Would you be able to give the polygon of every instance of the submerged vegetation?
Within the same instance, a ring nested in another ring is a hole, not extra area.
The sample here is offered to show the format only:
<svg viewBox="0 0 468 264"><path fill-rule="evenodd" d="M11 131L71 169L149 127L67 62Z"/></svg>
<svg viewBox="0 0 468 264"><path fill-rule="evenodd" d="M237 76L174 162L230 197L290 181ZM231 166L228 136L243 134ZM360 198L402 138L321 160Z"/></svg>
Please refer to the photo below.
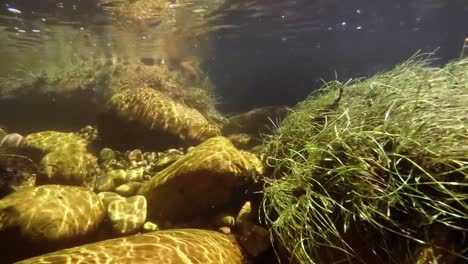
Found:
<svg viewBox="0 0 468 264"><path fill-rule="evenodd" d="M408 263L420 263L422 258L449 263L459 263L467 260L468 204L468 59L452 62L441 68L429 67L427 57L418 55L388 72L382 73L366 80L357 80L343 84L337 81L331 82L293 109L274 134L266 139L266 161L273 169L272 177L266 179L263 205L272 234L281 255L287 254L293 262L304 263L375 262Z"/></svg>

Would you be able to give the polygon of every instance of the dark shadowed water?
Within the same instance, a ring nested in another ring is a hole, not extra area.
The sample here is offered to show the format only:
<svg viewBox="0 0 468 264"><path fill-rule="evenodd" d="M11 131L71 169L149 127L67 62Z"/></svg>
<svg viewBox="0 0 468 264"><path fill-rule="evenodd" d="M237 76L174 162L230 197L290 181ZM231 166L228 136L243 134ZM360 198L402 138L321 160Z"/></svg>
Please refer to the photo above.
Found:
<svg viewBox="0 0 468 264"><path fill-rule="evenodd" d="M59 75L61 71L84 61L123 56L163 59L158 52L159 38L166 33L181 30L192 36L174 44L182 47L178 52L196 55L201 61L202 68L213 82L220 100L219 109L226 113L243 112L259 106L283 104L294 105L322 84L322 80L358 78L391 68L420 50L424 52L437 51L435 56L439 65L459 56L463 40L468 34L468 1L464 0L303 0L288 1L246 0L172 1L173 13L170 18L157 18L145 33L113 27L117 22L108 11L116 1L106 0L2 0L0 8L0 78L10 82L3 82L0 93L0 124L11 129L25 132L47 128L73 129L94 121L98 105L92 97L101 87L87 87L93 92L83 91L71 99L64 97L62 91L39 98L37 94L43 94L37 88L21 84L42 74Z"/></svg>

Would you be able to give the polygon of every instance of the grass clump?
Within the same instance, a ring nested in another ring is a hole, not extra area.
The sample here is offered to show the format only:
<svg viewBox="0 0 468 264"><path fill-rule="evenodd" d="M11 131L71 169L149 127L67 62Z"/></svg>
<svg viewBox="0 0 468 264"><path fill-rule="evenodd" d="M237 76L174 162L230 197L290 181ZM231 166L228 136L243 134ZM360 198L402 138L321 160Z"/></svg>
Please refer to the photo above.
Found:
<svg viewBox="0 0 468 264"><path fill-rule="evenodd" d="M429 67L427 57L416 56L391 71L379 74L366 80L359 80L343 84L336 81L327 84L293 109L274 134L265 139L266 161L273 171L272 177L266 179L263 206L275 241L292 262L307 263L339 263L343 262L362 263L419 263L424 256L419 249L429 247L434 250L433 258L443 262L459 263L467 261L468 205L468 59L452 62L441 68Z"/></svg>

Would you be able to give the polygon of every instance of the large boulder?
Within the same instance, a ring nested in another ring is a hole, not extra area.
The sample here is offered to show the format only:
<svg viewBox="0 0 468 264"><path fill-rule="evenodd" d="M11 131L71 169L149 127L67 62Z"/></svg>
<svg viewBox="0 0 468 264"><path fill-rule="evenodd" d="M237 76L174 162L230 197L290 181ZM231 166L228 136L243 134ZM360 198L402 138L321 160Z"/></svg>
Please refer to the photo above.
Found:
<svg viewBox="0 0 468 264"><path fill-rule="evenodd" d="M225 137L216 137L208 140L191 150L187 154L143 184L138 193L146 197L148 204L148 218L159 223L178 223L190 220L194 215L198 216L219 211L231 203L245 199L244 194L248 187L260 173L259 163L255 156L247 155L239 151Z"/></svg>
<svg viewBox="0 0 468 264"><path fill-rule="evenodd" d="M133 263L137 264L150 263L192 263L215 264L221 263L226 264L239 264L246 263L246 260L242 254L240 247L232 237L214 231L190 229L174 229L172 230L159 231L103 241L78 247L63 250L41 256L18 262L18 264L41 263L54 263L58 264L73 263Z"/></svg>
<svg viewBox="0 0 468 264"><path fill-rule="evenodd" d="M37 187L24 189L9 195L0 200L0 255L7 256L15 251L17 256L21 256L24 252L18 253L23 246L30 245L40 252L54 250L69 245L75 245L86 239L98 228L106 213L103 204L96 194L80 187L51 185L46 185Z"/></svg>
<svg viewBox="0 0 468 264"><path fill-rule="evenodd" d="M151 88L144 87L133 89L126 89L114 95L107 103L105 109L101 114L98 123L98 129L100 138L105 145L118 149L133 149L138 148L142 150L163 150L174 147L195 145L209 138L220 134L219 127L215 124L209 122L199 111L173 99L161 92Z"/></svg>

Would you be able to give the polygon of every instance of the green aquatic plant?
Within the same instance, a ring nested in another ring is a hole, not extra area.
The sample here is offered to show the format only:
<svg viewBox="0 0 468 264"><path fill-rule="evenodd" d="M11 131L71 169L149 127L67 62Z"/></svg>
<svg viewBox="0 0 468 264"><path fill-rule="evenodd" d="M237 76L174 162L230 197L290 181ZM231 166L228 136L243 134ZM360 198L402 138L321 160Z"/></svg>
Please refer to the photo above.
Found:
<svg viewBox="0 0 468 264"><path fill-rule="evenodd" d="M446 260L467 261L468 211L468 59L451 62L442 68L430 67L427 56L418 55L388 72L381 73L366 80L357 80L343 84L337 81L328 83L293 109L274 134L265 139L265 160L272 169L272 176L265 179L263 207L272 232L272 238L282 253L286 252L290 262L307 263L372 262L417 263L419 247L430 246L437 250Z"/></svg>

